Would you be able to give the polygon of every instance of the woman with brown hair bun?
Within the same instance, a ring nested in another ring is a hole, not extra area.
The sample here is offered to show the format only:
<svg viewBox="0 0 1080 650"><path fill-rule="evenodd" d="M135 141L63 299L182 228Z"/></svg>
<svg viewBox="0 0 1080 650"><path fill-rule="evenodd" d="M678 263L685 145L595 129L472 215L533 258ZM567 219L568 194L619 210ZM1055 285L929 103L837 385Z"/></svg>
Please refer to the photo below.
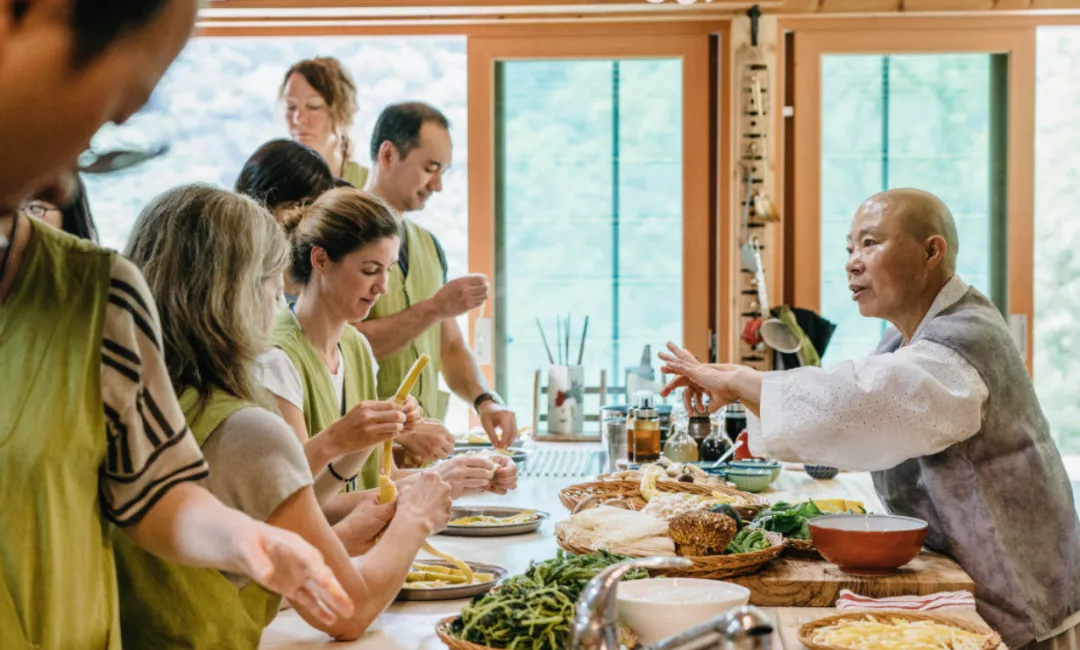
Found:
<svg viewBox="0 0 1080 650"><path fill-rule="evenodd" d="M301 287L295 305L279 311L271 341L272 349L262 355L263 382L276 397L279 410L304 445L310 467L324 470L338 480L365 491L375 487L378 481L378 443L401 434L400 421L386 422L383 416L387 403L377 401L377 363L366 337L349 324L365 319L379 297L387 292L389 273L397 262L400 245L398 225L389 207L379 199L354 188L338 188L325 193L310 205L298 207L284 216L283 225L292 242L290 276ZM494 459L457 457L439 464L433 469L452 486L453 497L484 491L503 493L516 485L516 469L506 457ZM415 477L415 471L395 470L393 479L403 485ZM421 431L443 426L437 420L423 419L412 430ZM397 424L394 431L383 431L383 426Z"/></svg>
<svg viewBox="0 0 1080 650"><path fill-rule="evenodd" d="M330 57L319 57L301 61L293 65L286 73L279 94L285 105L285 116L290 136L294 140L315 150L324 158L333 173L358 189L363 189L367 181L368 169L352 159L356 151L348 132L358 109L356 85L348 72L337 59Z"/></svg>

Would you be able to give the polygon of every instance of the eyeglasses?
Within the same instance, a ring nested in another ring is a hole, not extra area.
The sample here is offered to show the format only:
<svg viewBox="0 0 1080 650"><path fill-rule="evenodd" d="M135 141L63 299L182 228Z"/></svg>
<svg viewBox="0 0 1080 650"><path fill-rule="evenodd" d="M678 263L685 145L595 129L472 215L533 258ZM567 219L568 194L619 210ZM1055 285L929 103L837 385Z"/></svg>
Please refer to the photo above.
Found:
<svg viewBox="0 0 1080 650"><path fill-rule="evenodd" d="M58 208L52 207L46 204L38 202L33 202L23 206L23 212L28 215L38 219L44 219L46 215L51 211L61 212Z"/></svg>

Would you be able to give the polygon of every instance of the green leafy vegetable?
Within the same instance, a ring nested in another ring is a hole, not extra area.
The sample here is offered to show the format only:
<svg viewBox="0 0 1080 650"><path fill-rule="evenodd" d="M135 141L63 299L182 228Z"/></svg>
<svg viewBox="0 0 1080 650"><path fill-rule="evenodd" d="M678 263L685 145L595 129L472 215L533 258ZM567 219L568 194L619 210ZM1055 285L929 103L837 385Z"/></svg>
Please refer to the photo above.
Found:
<svg viewBox="0 0 1080 650"><path fill-rule="evenodd" d="M476 597L462 609L461 616L451 625L451 632L460 639L494 648L517 650L560 650L568 645L578 596L592 578L604 569L627 558L603 551L577 556L567 554L560 549L555 558L532 564L525 573L506 579L493 591ZM623 580L640 579L649 576L644 569L632 569L624 575Z"/></svg>
<svg viewBox="0 0 1080 650"><path fill-rule="evenodd" d="M779 533L788 538L799 540L810 540L811 536L807 522L811 519L825 515L811 499L803 503L791 504L784 502L778 502L768 509L763 511L751 522L750 527Z"/></svg>
<svg viewBox="0 0 1080 650"><path fill-rule="evenodd" d="M771 545L767 537L763 531L759 529L743 528L733 539L726 548L724 554L739 554L768 549Z"/></svg>

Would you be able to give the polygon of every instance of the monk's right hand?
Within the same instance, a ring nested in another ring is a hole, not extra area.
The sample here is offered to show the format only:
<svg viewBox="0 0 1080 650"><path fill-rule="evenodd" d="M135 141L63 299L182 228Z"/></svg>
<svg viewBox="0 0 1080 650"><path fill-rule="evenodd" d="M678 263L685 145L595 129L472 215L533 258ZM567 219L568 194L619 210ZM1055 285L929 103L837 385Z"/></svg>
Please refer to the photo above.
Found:
<svg viewBox="0 0 1080 650"><path fill-rule="evenodd" d="M360 451L377 445L401 435L407 422L407 407L388 401L362 401L341 418L341 425L334 428L337 438L334 442L342 454Z"/></svg>

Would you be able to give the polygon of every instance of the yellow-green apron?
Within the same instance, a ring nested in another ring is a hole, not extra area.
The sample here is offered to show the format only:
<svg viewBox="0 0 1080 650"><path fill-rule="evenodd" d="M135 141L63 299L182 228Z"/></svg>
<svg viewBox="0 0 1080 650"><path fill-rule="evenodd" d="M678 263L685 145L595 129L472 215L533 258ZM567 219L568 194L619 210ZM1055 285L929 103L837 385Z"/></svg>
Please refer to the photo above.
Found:
<svg viewBox="0 0 1080 650"><path fill-rule="evenodd" d="M0 306L0 649L120 649L116 583L111 544L99 501L99 476L108 445L101 385L101 348L113 253L28 219L19 226L32 228L30 240L8 296Z"/></svg>
<svg viewBox="0 0 1080 650"><path fill-rule="evenodd" d="M309 435L313 436L328 427L359 403L378 399L375 388L374 360L360 334L352 327L345 326L340 343L340 351L345 363L344 394L345 406L338 402L330 373L289 309L282 309L277 316L270 344L284 351L300 373L303 392L303 412ZM350 489L368 490L378 486L379 450L375 449L362 467L355 486L349 485Z"/></svg>
<svg viewBox="0 0 1080 650"><path fill-rule="evenodd" d="M434 240L429 232L406 219L404 224L407 232L409 271L406 278L397 265L391 270L387 293L378 299L368 318L374 320L395 315L436 294L443 285L443 272ZM391 399L420 353L427 353L432 361L425 367L413 392L428 417L443 419L445 410L440 403L438 381L440 368L441 324L435 324L400 350L379 362L378 381L379 399Z"/></svg>
<svg viewBox="0 0 1080 650"><path fill-rule="evenodd" d="M181 566L166 562L139 548L121 531L114 529L113 537L119 586L121 627L125 647L142 649L177 648L228 650L257 649L264 628L270 624L279 609L281 598L253 582L238 590L219 570ZM239 409L255 405L215 389L203 407L199 409L197 392L188 388L179 399L189 427L201 447L220 424ZM218 468L211 467L211 471L228 471Z"/></svg>
<svg viewBox="0 0 1080 650"><path fill-rule="evenodd" d="M353 161L349 161L344 168L342 179L348 182L357 189L363 190L366 184L369 174L369 170L365 167Z"/></svg>

